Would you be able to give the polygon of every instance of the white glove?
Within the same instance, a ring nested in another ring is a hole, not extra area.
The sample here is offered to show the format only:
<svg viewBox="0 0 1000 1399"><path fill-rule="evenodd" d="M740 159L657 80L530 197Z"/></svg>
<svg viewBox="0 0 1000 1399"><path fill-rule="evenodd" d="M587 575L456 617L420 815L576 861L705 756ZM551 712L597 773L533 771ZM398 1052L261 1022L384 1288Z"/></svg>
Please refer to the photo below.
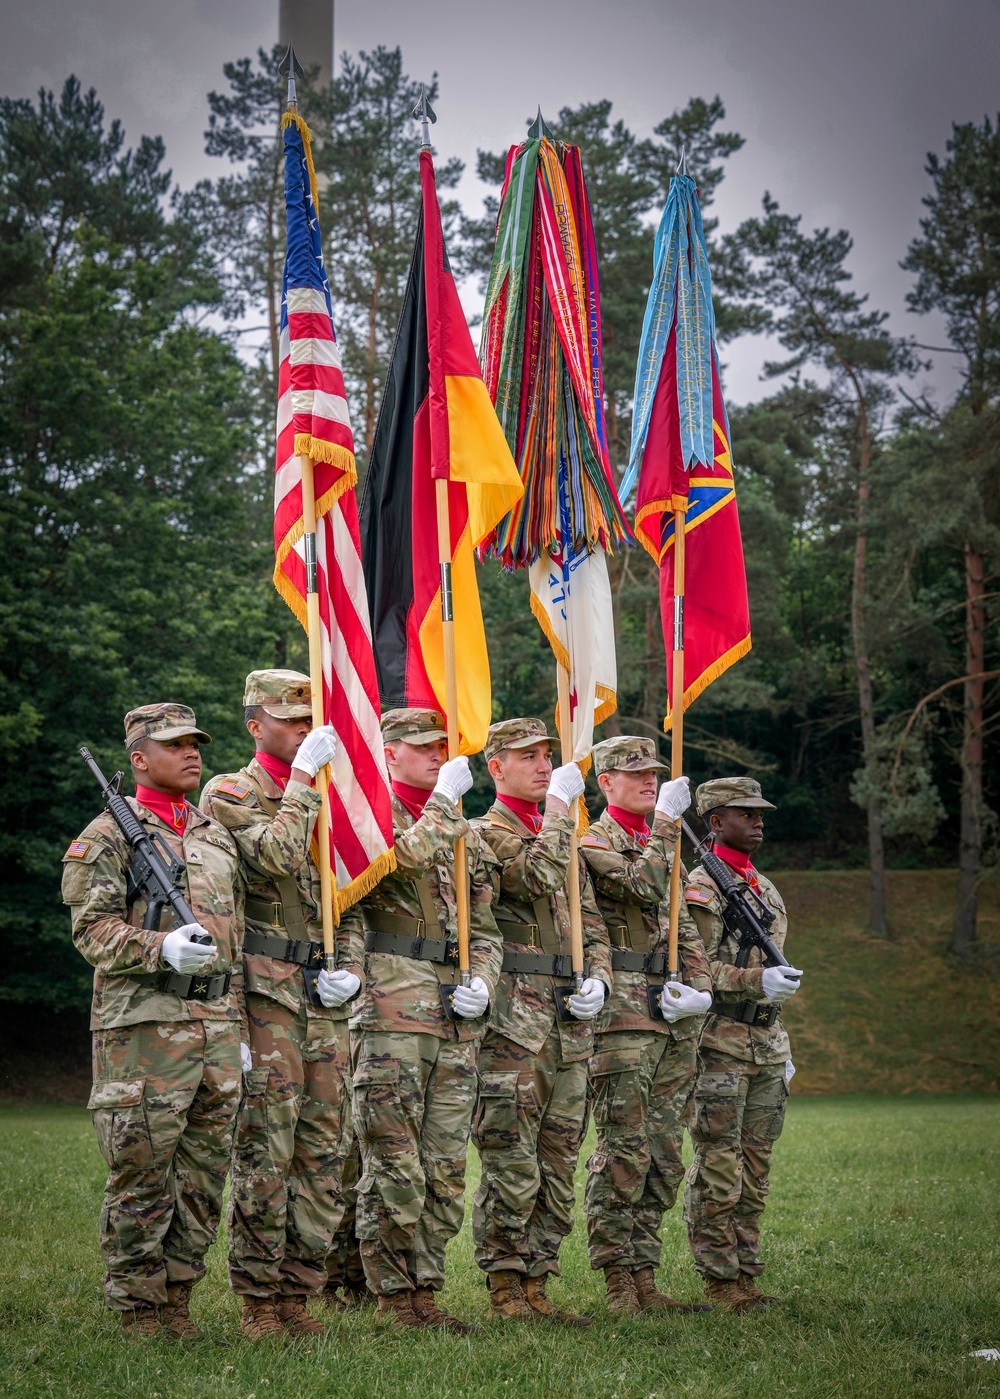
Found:
<svg viewBox="0 0 1000 1399"><path fill-rule="evenodd" d="M208 934L197 922L168 932L164 938L161 948L161 958L178 972L188 974L199 972L216 957L217 950L214 944L202 944L190 942L191 934Z"/></svg>
<svg viewBox="0 0 1000 1399"><path fill-rule="evenodd" d="M585 787L584 780L579 767L574 761L553 770L546 795L555 797L570 806L574 800L583 795Z"/></svg>
<svg viewBox="0 0 1000 1399"><path fill-rule="evenodd" d="M336 733L331 725L323 725L313 729L303 740L296 753L292 766L306 771L311 777L315 777L320 768L331 762L336 752L337 744Z"/></svg>
<svg viewBox="0 0 1000 1399"><path fill-rule="evenodd" d="M675 821L681 817L691 804L690 782L688 776L683 776L663 783L660 788L656 803L656 812Z"/></svg>
<svg viewBox="0 0 1000 1399"><path fill-rule="evenodd" d="M341 969L331 972L324 969L319 972L316 984L317 993L323 1006L327 1008L338 1007L348 1002L357 992L361 986L360 978L354 973Z"/></svg>
<svg viewBox="0 0 1000 1399"><path fill-rule="evenodd" d="M712 994L706 991L698 991L679 982L666 982L661 993L660 1004L664 1020L671 1024L690 1016L707 1012L712 1002Z"/></svg>
<svg viewBox="0 0 1000 1399"><path fill-rule="evenodd" d="M468 758L464 755L444 762L439 771L433 792L438 795L442 795L456 806L464 793L472 787L473 781Z"/></svg>
<svg viewBox="0 0 1000 1399"><path fill-rule="evenodd" d="M603 1007L606 993L604 983L598 979L589 978L584 980L578 992L568 998L567 1003L572 1014L577 1018L583 1020L591 1019L598 1015Z"/></svg>
<svg viewBox="0 0 1000 1399"><path fill-rule="evenodd" d="M455 1010L463 1019L476 1019L484 1014L489 1004L489 991L484 981L479 977L473 977L468 986L461 985L457 986L452 997Z"/></svg>
<svg viewBox="0 0 1000 1399"><path fill-rule="evenodd" d="M799 988L802 971L789 967L775 966L763 969L762 977L763 991L768 1001L780 1004L792 996Z"/></svg>
<svg viewBox="0 0 1000 1399"><path fill-rule="evenodd" d="M249 1045L241 1042L240 1047L241 1068L244 1073L251 1072L253 1065L251 1051Z"/></svg>

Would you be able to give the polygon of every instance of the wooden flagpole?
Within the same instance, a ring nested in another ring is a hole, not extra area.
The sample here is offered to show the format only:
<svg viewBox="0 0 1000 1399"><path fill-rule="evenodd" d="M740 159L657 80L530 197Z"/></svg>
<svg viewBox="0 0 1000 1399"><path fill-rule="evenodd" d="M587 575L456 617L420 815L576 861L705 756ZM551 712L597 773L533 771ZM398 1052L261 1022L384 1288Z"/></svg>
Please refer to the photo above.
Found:
<svg viewBox="0 0 1000 1399"><path fill-rule="evenodd" d="M307 614L307 627L313 728L324 724L322 648L319 597L317 588L316 517L313 460L301 454L298 458L301 470ZM325 966L328 971L336 970L334 931L337 921L334 897L334 877L331 862L329 796L329 766L324 766L317 772L316 781L321 803L317 824L321 897L321 911Z"/></svg>
<svg viewBox="0 0 1000 1399"><path fill-rule="evenodd" d="M679 506L674 496L674 525L672 689L671 720L671 779L683 776L684 621L686 500ZM681 822L678 821L670 883L667 980L679 981L678 933L681 892Z"/></svg>
<svg viewBox="0 0 1000 1399"><path fill-rule="evenodd" d="M452 564L448 480L438 477L435 481L446 698L446 720L449 759L459 755L459 730L452 580ZM470 977L469 944L470 915L469 910L469 880L465 836L454 844L458 958L460 978L463 985L468 985Z"/></svg>
<svg viewBox="0 0 1000 1399"><path fill-rule="evenodd" d="M570 917L570 939L572 968L577 987L583 983L584 957L577 829L578 804L580 799L576 798L569 807L569 814L573 822L567 885L567 893ZM562 751L560 760L567 761L566 754L572 754L572 738L569 673L561 664L557 664L558 726Z"/></svg>

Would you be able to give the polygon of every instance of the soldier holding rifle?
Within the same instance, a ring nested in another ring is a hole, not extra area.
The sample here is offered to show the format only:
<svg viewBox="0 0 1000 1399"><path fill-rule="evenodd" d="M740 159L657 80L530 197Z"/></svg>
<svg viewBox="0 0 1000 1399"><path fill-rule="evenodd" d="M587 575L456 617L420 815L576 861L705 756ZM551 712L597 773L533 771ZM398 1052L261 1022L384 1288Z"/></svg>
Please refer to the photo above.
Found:
<svg viewBox="0 0 1000 1399"><path fill-rule="evenodd" d="M769 1169L773 1145L782 1130L792 1068L789 1039L780 1019L780 1005L797 991L801 972L788 965L780 951L787 931L787 916L777 888L753 866L752 859L763 838L763 811L776 809L763 797L759 783L746 776L701 783L696 792L697 811L711 827L712 851L689 877L685 899L703 940L711 969L715 996L702 1033L692 1135L696 1153L685 1184L685 1217L696 1269L705 1279L706 1299L731 1311L745 1311L777 1300L759 1291L754 1280L763 1272L759 1245L760 1221L769 1187Z"/></svg>
<svg viewBox="0 0 1000 1399"><path fill-rule="evenodd" d="M326 1281L325 1257L345 1208L343 1175L351 1141L351 1090L347 1018L363 981L363 948L360 918L347 909L335 931L337 970L324 970L318 869L308 850L321 800L312 785L318 769L333 758L336 739L330 726L312 727L310 677L291 670L259 670L246 677L244 718L255 747L254 756L240 772L213 777L203 792L202 806L230 835L238 848L245 887L244 983L249 1045L234 1144L229 1214L229 1272L232 1287L242 1301L241 1331L254 1341L285 1332L297 1337L323 1333L324 1326L307 1312L307 1297L321 1293Z"/></svg>
<svg viewBox="0 0 1000 1399"><path fill-rule="evenodd" d="M201 1335L188 1314L192 1288L205 1274L205 1256L218 1227L240 1084L242 892L236 847L230 835L186 800L202 779L200 745L210 741L187 706L164 702L135 709L125 716L125 742L136 786L136 798L127 800L102 779L108 806L70 845L63 859L63 898L71 910L74 943L94 969L92 1013L94 1084L89 1103L99 1145L109 1169L99 1230L107 1305L121 1314L122 1332L131 1339L165 1334L190 1341ZM306 808L297 819L304 832Z"/></svg>
<svg viewBox="0 0 1000 1399"><path fill-rule="evenodd" d="M698 1036L711 1000L711 975L696 925L683 909L678 932L683 981L666 984L669 919L668 886L678 819L691 802L687 777L656 785L663 767L652 739L621 736L604 740L592 749L597 779L609 805L580 843L610 937L614 985L609 1000L595 1024L595 1050L589 1065L592 1107L597 1135L596 1149L587 1164L586 1210L591 1267L604 1270L609 1311L631 1313L653 1309L709 1310L704 1304L686 1305L658 1291L654 1280L661 1256L660 1227L666 1211L672 1208L684 1173L681 1150L695 1082ZM646 820L656 808L651 828Z"/></svg>
<svg viewBox="0 0 1000 1399"><path fill-rule="evenodd" d="M545 1294L549 1274L558 1274L558 1248L572 1227L573 1177L586 1121L587 1063L594 1047L593 1023L613 982L608 937L584 867L570 871L571 806L584 790L577 763L552 769L552 742L541 720L522 717L491 725L485 751L498 796L486 817L475 823L490 851L497 902L494 914L503 937L503 971L479 1061L479 1100L473 1134L482 1160L482 1182L476 1193L473 1226L477 1261L487 1274L491 1320L527 1320L589 1326L590 1319L558 1310ZM580 879L585 954L590 959L580 986L573 988L567 879ZM544 797L544 817L537 809Z"/></svg>

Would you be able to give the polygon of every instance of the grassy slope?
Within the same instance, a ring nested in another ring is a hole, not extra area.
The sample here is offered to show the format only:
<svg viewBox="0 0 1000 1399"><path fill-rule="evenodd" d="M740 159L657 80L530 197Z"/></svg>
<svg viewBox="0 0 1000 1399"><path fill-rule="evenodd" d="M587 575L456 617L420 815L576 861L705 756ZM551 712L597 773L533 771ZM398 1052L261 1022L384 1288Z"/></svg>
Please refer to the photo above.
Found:
<svg viewBox="0 0 1000 1399"><path fill-rule="evenodd" d="M188 1352L163 1341L147 1347L126 1348L101 1305L95 1232L104 1170L82 1109L25 1107L0 1111L0 1329L0 1393L12 1396L139 1397L153 1399L316 1399L320 1396L559 1395L718 1399L758 1399L775 1394L891 1399L895 1396L976 1396L1000 1393L1000 1365L969 1359L970 1350L1000 1345L998 1207L995 1173L1000 1101L987 1098L863 1098L794 1100L776 1156L766 1225L767 1283L788 1300L769 1314L614 1320L603 1311L598 1280L587 1266L580 1224L565 1245L558 1296L593 1312L596 1325L584 1336L535 1329L492 1331L469 1342L436 1335L397 1337L374 1334L370 1313L333 1319L324 1342L253 1347L235 1337L237 1305L226 1289L223 1250L216 1248L195 1308L212 1339ZM461 1315L483 1316L486 1301L466 1228L450 1250L449 1304ZM668 1220L662 1281L684 1297L697 1295L678 1211Z"/></svg>
<svg viewBox="0 0 1000 1399"><path fill-rule="evenodd" d="M887 876L891 938L885 941L864 934L868 875L864 871L795 872L773 875L789 909L790 929L786 952L793 964L804 969L802 989L784 1010L798 1072L796 1091L813 1094L996 1091L1000 1084L1000 978L952 966L944 957L954 907L956 876L952 871L890 871ZM985 946L1000 944L999 881L995 878L982 889L979 936Z"/></svg>

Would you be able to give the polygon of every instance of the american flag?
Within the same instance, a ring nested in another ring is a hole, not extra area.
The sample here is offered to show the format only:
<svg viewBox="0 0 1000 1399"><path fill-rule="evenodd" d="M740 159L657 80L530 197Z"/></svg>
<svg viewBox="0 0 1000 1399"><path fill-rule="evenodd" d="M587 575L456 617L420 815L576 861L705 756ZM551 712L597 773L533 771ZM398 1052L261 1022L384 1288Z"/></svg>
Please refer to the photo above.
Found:
<svg viewBox="0 0 1000 1399"><path fill-rule="evenodd" d="M275 586L305 628L307 616L300 457L311 457L314 463L317 571L322 649L324 716L339 736L329 790L332 863L337 883L336 904L342 910L362 897L393 866L391 798L380 728L380 711L365 584L362 570L355 490L357 475L345 387L333 324L330 290L323 264L315 183L307 125L292 113L284 119L284 173L287 241L282 293L274 508Z"/></svg>

